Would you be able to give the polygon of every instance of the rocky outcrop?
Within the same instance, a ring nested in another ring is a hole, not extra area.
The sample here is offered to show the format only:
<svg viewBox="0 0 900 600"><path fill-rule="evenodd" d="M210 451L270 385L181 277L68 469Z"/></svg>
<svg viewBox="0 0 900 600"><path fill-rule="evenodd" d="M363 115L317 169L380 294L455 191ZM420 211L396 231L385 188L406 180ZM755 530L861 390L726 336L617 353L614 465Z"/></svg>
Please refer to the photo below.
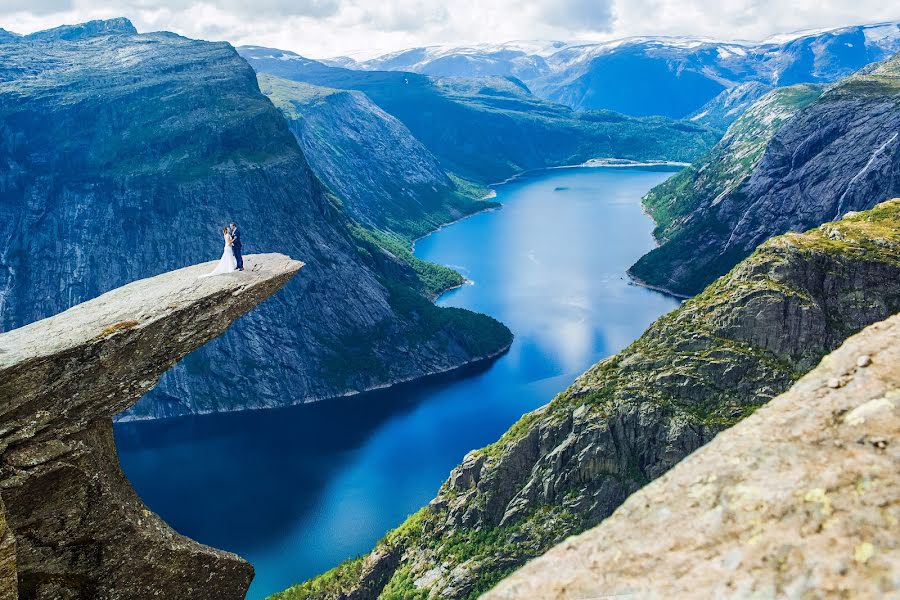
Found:
<svg viewBox="0 0 900 600"><path fill-rule="evenodd" d="M243 47L238 50L258 72L329 88L360 91L383 110L403 123L416 138L441 161L443 167L464 177L484 183L500 181L526 170L581 163L593 158L610 157L638 160L693 161L718 140L718 132L702 126L658 117L636 118L606 111L575 112L567 107L537 98L518 79L499 77L467 79L452 78L433 78L418 74L392 71L357 71L329 66L286 51L257 47Z"/></svg>
<svg viewBox="0 0 900 600"><path fill-rule="evenodd" d="M285 593L285 598L305 598L304 592L328 581L341 581L341 586L309 597L401 597L406 593L442 598L475 598L517 567L572 534L586 530L610 515L628 496L785 390L851 334L900 310L900 199L803 234L788 234L769 241L727 275L675 311L657 320L644 335L622 352L595 365L543 408L524 416L497 443L469 454L453 472L433 501L384 538L371 555Z"/></svg>
<svg viewBox="0 0 900 600"><path fill-rule="evenodd" d="M112 417L130 406L155 386L161 375L189 353L225 331L232 322L280 289L304 265L279 254L247 255L244 272L199 279L214 263L193 266L129 284L54 316L0 335L0 492L5 508L0 521L0 592L10 577L17 578L20 599L219 598L242 599L253 575L252 567L235 555L205 547L174 532L144 506L120 470L112 432Z"/></svg>
<svg viewBox="0 0 900 600"><path fill-rule="evenodd" d="M46 317L133 280L222 255L221 227L234 219L241 227L245 252L274 251L306 259L308 275L291 282L283 292L167 374L153 392L128 411L124 418L148 418L269 407L335 397L453 369L501 352L511 341L511 333L495 320L466 311L439 309L429 302L431 287L409 263L371 241L315 176L281 114L259 90L255 73L229 44L192 40L168 33L135 34L118 31L73 39L32 39L0 44L0 253L0 329L7 330ZM239 354L244 366L235 386L224 370Z"/></svg>
<svg viewBox="0 0 900 600"><path fill-rule="evenodd" d="M900 595L900 547L896 533L900 507L900 316L895 316L852 337L789 390L634 495L598 527L562 543L500 583L484 600L578 599L608 597L660 598L793 597L889 598Z"/></svg>
<svg viewBox="0 0 900 600"><path fill-rule="evenodd" d="M695 294L746 256L769 237L790 231L803 231L842 216L845 212L869 209L877 203L900 194L900 55L840 81L791 117L784 120L785 102L772 103L773 94L765 97L728 131L743 127L752 115L758 122L773 121L779 126L773 136L768 127L761 127L755 142L749 138L735 148L720 146L707 159L691 167L683 176L654 190L647 198L647 208L658 220L661 245L640 259L628 272L642 282L683 295ZM741 148L763 146L762 155L744 155Z"/></svg>
<svg viewBox="0 0 900 600"><path fill-rule="evenodd" d="M138 33L133 24L126 18L120 17L106 20L96 20L74 25L65 25L47 30L35 32L24 37L26 41L74 41L93 37L111 35L132 35Z"/></svg>
<svg viewBox="0 0 900 600"><path fill-rule="evenodd" d="M15 539L6 518L5 508L2 501L2 496L0 496L0 600L18 600L18 584L16 568L16 558Z"/></svg>
<svg viewBox="0 0 900 600"><path fill-rule="evenodd" d="M396 234L411 241L447 223L477 211L498 206L496 203L476 200L487 192L484 188L468 189L456 184L442 168L437 159L396 119L379 108L360 92L325 88L259 73L260 88L282 112L317 177L342 199L344 207L355 220L371 228Z"/></svg>

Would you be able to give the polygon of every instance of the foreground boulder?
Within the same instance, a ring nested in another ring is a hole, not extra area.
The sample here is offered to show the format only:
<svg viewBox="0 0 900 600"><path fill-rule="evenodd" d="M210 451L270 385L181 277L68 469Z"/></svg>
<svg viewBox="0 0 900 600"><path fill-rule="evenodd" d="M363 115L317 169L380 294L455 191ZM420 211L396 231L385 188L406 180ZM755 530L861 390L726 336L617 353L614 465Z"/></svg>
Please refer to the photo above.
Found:
<svg viewBox="0 0 900 600"><path fill-rule="evenodd" d="M213 269L213 263L194 266L131 283L54 316L0 335L0 492L6 511L0 515L0 597L7 598L17 576L20 599L66 598L243 598L253 574L252 567L235 555L209 548L177 534L144 506L120 470L112 429L112 417L130 406L155 386L161 375L184 356L225 331L230 324L281 288L304 265L279 254L247 255L244 272L202 279L198 276Z"/></svg>
<svg viewBox="0 0 900 600"><path fill-rule="evenodd" d="M558 546L512 575L484 597L488 600L630 597L636 598L819 597L886 598L900 596L900 542L897 535L900 504L900 315L871 326L851 339L785 393L633 496L601 525Z"/></svg>

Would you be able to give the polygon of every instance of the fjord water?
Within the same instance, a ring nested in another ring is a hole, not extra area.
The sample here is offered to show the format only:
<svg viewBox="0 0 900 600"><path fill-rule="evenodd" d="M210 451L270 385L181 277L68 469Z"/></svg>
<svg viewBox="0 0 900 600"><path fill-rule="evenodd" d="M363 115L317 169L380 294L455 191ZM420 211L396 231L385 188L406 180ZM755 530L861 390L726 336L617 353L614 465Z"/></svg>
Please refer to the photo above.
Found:
<svg viewBox="0 0 900 600"><path fill-rule="evenodd" d="M495 188L503 209L479 214L449 226L417 242L416 256L459 269L472 283L446 294L438 303L487 313L506 323L516 336L510 351L491 364L381 391L289 408L116 425L116 438L124 471L145 503L178 531L204 543L240 554L253 564L257 573L247 598L261 598L331 568L343 560L367 552L382 535L428 501L465 452L496 440L519 416L547 402L594 362L615 352L640 335L655 318L677 306L676 300L629 283L624 270L653 246L651 220L641 212L640 196L670 175L672 169L656 168L577 168L548 170L527 175Z"/></svg>

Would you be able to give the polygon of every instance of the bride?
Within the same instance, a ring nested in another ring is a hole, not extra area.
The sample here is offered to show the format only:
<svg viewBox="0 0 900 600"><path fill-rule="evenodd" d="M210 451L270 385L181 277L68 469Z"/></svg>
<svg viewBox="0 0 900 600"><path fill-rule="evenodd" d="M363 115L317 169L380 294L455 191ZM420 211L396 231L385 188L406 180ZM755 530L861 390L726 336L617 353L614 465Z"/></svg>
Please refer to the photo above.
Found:
<svg viewBox="0 0 900 600"><path fill-rule="evenodd" d="M223 228L223 235L225 244L223 254L220 260L213 271L205 275L201 275L201 277L206 277L235 272L237 264L233 249L233 239L227 227Z"/></svg>

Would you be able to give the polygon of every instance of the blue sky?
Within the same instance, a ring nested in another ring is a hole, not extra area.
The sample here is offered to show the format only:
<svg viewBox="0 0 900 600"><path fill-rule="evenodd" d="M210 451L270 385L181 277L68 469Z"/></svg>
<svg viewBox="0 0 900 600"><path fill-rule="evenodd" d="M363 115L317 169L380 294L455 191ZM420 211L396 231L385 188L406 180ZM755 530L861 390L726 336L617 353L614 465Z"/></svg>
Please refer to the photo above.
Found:
<svg viewBox="0 0 900 600"><path fill-rule="evenodd" d="M128 16L140 31L168 30L192 37L281 47L315 58L348 54L364 56L420 45L449 43L453 44L532 39L601 40L634 35L694 35L725 39L763 39L782 32L900 19L900 10L893 1L877 0L793 0L525 0L182 0L1 0L0 5L0 27L25 33L62 24L116 16Z"/></svg>

